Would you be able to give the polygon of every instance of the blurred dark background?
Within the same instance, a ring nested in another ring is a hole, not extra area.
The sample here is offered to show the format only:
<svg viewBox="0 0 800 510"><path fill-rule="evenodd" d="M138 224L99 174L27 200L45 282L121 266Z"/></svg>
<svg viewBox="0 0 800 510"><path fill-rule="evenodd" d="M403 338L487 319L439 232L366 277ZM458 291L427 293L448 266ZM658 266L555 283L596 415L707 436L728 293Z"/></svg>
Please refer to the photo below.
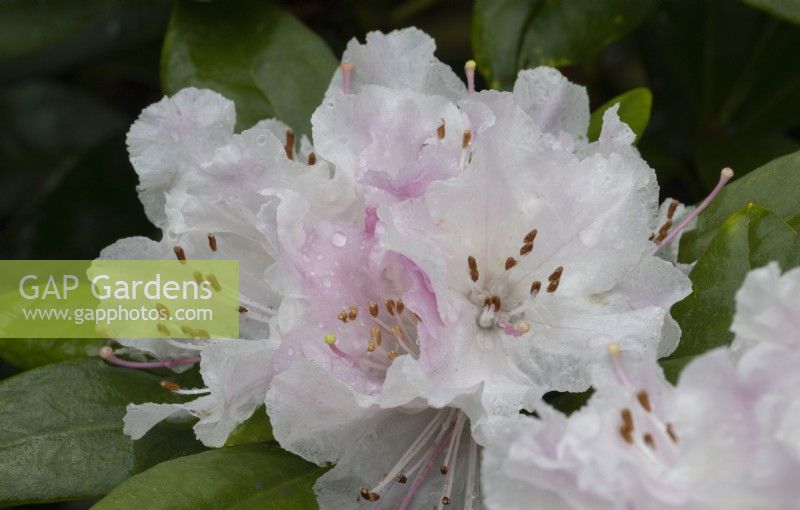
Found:
<svg viewBox="0 0 800 510"><path fill-rule="evenodd" d="M131 235L159 236L144 216L135 191L137 178L127 159L124 134L142 109L162 97L158 76L162 45L175 2L170 0L0 0L0 259L91 259L114 240ZM739 176L776 157L800 149L800 26L748 5L771 3L764 0L667 0L656 2L641 24L588 59L561 69L569 78L588 87L593 108L634 87L645 86L653 91L653 110L648 128L638 146L659 175L663 194L691 203L699 200L712 187L722 166L731 165ZM438 41L438 57L458 71L472 55L473 2L462 0L304 0L277 2L322 37L338 57L351 37L363 38L366 32L416 25ZM15 369L0 362L0 379L13 374ZM54 508L86 508L87 502L57 504ZM254 0L215 0L229 6ZM531 0L537 9L550 2Z"/></svg>

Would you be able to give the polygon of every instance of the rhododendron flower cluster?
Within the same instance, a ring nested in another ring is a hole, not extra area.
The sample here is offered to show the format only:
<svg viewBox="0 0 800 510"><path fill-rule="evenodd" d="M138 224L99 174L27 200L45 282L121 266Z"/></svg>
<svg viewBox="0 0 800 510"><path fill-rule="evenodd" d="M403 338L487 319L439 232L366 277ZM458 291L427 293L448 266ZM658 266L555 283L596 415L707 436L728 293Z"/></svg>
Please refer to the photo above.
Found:
<svg viewBox="0 0 800 510"><path fill-rule="evenodd" d="M550 67L520 71L512 91L475 90L475 62L465 64L465 82L434 57L435 42L417 29L407 29L351 42L312 120L312 138L300 137L278 120L265 120L237 134L233 103L215 92L189 88L148 107L130 130L128 143L146 213L164 232L160 243L142 238L124 239L102 252L104 258L217 258L241 261L240 339L121 340L121 351L103 350L107 361L128 366L185 368L199 362L205 388L164 387L199 398L184 404L135 403L127 409L125 432L137 439L162 419L195 416L197 437L210 446L222 446L233 428L265 403L277 442L284 448L320 465L334 465L314 486L321 508L445 508L524 508L535 498L546 508L618 508L623 500L640 509L693 504L702 508L733 507L739 495L777 492L797 472L787 446L766 440L785 417L765 401L763 415L743 405L745 388L781 389L780 372L762 373L748 351L735 363L720 351L692 364L676 389L663 379L655 361L675 350L681 331L668 310L692 290L688 279L675 263L674 241L733 174L727 169L711 197L694 211L669 200L659 209L656 175L633 146L635 136L613 107L605 112L598 141L586 138L590 115L587 92ZM567 418L541 400L548 391L585 391L592 385L597 390L588 407ZM744 343L760 341L760 322L774 323L774 309L737 322ZM730 436L705 434L707 423L722 419L701 407L719 396L714 412L729 412ZM742 464L721 479L704 480L710 462ZM764 470L765 478L747 477L747 466ZM752 423L745 432L736 416ZM786 424L786 445L795 440Z"/></svg>

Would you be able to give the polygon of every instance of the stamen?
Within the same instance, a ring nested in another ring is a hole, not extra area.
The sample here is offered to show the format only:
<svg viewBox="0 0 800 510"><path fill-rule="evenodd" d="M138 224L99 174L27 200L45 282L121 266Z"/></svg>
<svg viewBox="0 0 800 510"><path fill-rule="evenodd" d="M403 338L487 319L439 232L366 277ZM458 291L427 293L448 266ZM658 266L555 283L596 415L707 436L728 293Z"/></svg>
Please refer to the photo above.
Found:
<svg viewBox="0 0 800 510"><path fill-rule="evenodd" d="M385 303L386 308L388 313L392 316L396 315L395 314L395 304L394 300L390 299L387 299Z"/></svg>
<svg viewBox="0 0 800 510"><path fill-rule="evenodd" d="M382 332L380 328L376 326L375 326L371 328L371 341L374 342L377 346L381 346L382 342Z"/></svg>
<svg viewBox="0 0 800 510"><path fill-rule="evenodd" d="M169 381L165 381L160 382L161 387L168 390L169 391L176 391L181 389L181 387L176 383Z"/></svg>
<svg viewBox="0 0 800 510"><path fill-rule="evenodd" d="M640 404L645 411L650 412L652 411L651 403L650 402L648 393L643 389L637 393L637 398Z"/></svg>
<svg viewBox="0 0 800 510"><path fill-rule="evenodd" d="M216 252L217 250L217 240L214 234L212 233L208 233L208 243L209 247L212 252Z"/></svg>
<svg viewBox="0 0 800 510"><path fill-rule="evenodd" d="M177 245L173 247L173 249L177 259L182 262L182 263L186 261L186 255L184 250L181 246Z"/></svg>
<svg viewBox="0 0 800 510"><path fill-rule="evenodd" d="M667 245L679 235L700 213L708 207L708 206L721 191L727 182L733 177L734 173L732 169L728 168L724 168L721 172L719 181L715 187L708 196L669 233L663 240L658 243L653 252L653 254L657 253L661 248Z"/></svg>
<svg viewBox="0 0 800 510"><path fill-rule="evenodd" d="M347 62L343 62L340 67L342 74L342 83L343 91L345 95L349 95L351 92L351 79L354 68L354 64Z"/></svg>
<svg viewBox="0 0 800 510"><path fill-rule="evenodd" d="M393 361L398 355L397 351L393 350L391 350L387 352L387 355L388 359Z"/></svg>
<svg viewBox="0 0 800 510"><path fill-rule="evenodd" d="M158 311L160 316L165 319L170 319L170 313L167 307L161 303L157 303L155 306L156 310Z"/></svg>
<svg viewBox="0 0 800 510"><path fill-rule="evenodd" d="M218 292L222 290L222 288L218 280L214 274L207 274L205 278L211 285L214 290Z"/></svg>
<svg viewBox="0 0 800 510"><path fill-rule="evenodd" d="M464 149L468 147L471 141L472 135L471 130L465 130L462 136L462 148L465 148Z"/></svg>
<svg viewBox="0 0 800 510"><path fill-rule="evenodd" d="M515 266L517 262L516 261L513 257L508 257L505 262L505 270L509 270Z"/></svg>
<svg viewBox="0 0 800 510"><path fill-rule="evenodd" d="M534 282L533 280L530 290L530 294L535 297L539 292L541 288L541 283L539 280L535 280Z"/></svg>
<svg viewBox="0 0 800 510"><path fill-rule="evenodd" d="M286 131L285 145L284 147L286 155L289 160L293 160L294 156L295 134L293 130L290 129Z"/></svg>
<svg viewBox="0 0 800 510"><path fill-rule="evenodd" d="M406 510L411 503L433 467L436 460L441 455L450 439L449 434L444 434L434 446L429 454L425 463L418 475L415 477L414 481L406 493L397 510Z"/></svg>
<svg viewBox="0 0 800 510"><path fill-rule="evenodd" d="M442 124L437 128L437 135L440 140L444 139L446 134L445 122L443 118L442 120Z"/></svg>
<svg viewBox="0 0 800 510"><path fill-rule="evenodd" d="M169 329L166 325L162 323L158 323L157 326L157 330L166 336L171 336L171 333Z"/></svg>
<svg viewBox="0 0 800 510"><path fill-rule="evenodd" d="M379 313L379 308L377 304L373 302L371 302L368 307L369 308L369 312L370 314L373 318L378 317Z"/></svg>
<svg viewBox="0 0 800 510"><path fill-rule="evenodd" d="M314 152L310 152L308 156L307 163L310 167L311 166L315 165L317 161L317 157L315 153Z"/></svg>
<svg viewBox="0 0 800 510"><path fill-rule="evenodd" d="M341 322L346 323L348 322L348 314L346 311L342 311L337 314L337 317Z"/></svg>
<svg viewBox="0 0 800 510"><path fill-rule="evenodd" d="M325 342L334 353L338 356L354 363L360 364L386 372L389 369L385 366L367 359L361 358L347 353L338 348L336 344L337 338L335 334L327 334L324 338Z"/></svg>
<svg viewBox="0 0 800 510"><path fill-rule="evenodd" d="M662 226L654 237L654 241L657 243L661 242L668 235L669 231L672 226L672 221L668 219Z"/></svg>
<svg viewBox="0 0 800 510"><path fill-rule="evenodd" d="M370 502L374 502L380 500L380 495L374 492L371 492L368 487L362 487L360 490L360 496L366 500Z"/></svg>
<svg viewBox="0 0 800 510"><path fill-rule="evenodd" d="M467 87L468 93L473 93L475 90L475 76L476 62L473 60L468 60L465 64L465 73L467 80Z"/></svg>
<svg viewBox="0 0 800 510"><path fill-rule="evenodd" d="M668 207L667 215L667 219L672 220L679 204L679 202L678 201L673 199Z"/></svg>
<svg viewBox="0 0 800 510"><path fill-rule="evenodd" d="M519 251L520 256L522 256L526 255L532 251L533 247L534 247L533 242L525 242L521 247Z"/></svg>
<svg viewBox="0 0 800 510"><path fill-rule="evenodd" d="M100 357L110 363L121 367L143 369L169 367L185 365L194 365L200 361L200 357L196 356L184 358L171 359L149 362L140 362L122 359L115 356L112 347L105 346L100 349L99 353Z"/></svg>
<svg viewBox="0 0 800 510"><path fill-rule="evenodd" d="M656 448L656 445L652 435L650 433L647 433L643 434L643 442L653 450L657 449Z"/></svg>
<svg viewBox="0 0 800 510"><path fill-rule="evenodd" d="M563 266L558 266L548 278L549 281L559 280L563 272Z"/></svg>
<svg viewBox="0 0 800 510"><path fill-rule="evenodd" d="M622 384L632 390L633 386L628 378L621 361L620 345L615 342L609 344L607 347L607 351L611 360L613 369L618 379Z"/></svg>
<svg viewBox="0 0 800 510"><path fill-rule="evenodd" d="M666 427L666 432L670 438L674 443L678 443L678 438L674 431L672 423L668 423Z"/></svg>
<svg viewBox="0 0 800 510"><path fill-rule="evenodd" d="M240 314L244 314L248 312L248 308L242 305L239 305L238 310Z"/></svg>
<svg viewBox="0 0 800 510"><path fill-rule="evenodd" d="M556 279L549 282L548 286L546 290L549 293L554 293L557 289L559 285L560 281L560 279Z"/></svg>
<svg viewBox="0 0 800 510"><path fill-rule="evenodd" d="M633 444L633 438L632 434L634 430L633 420L631 412L629 409L626 408L621 411L622 423L619 429L620 434L623 438L628 444Z"/></svg>
<svg viewBox="0 0 800 510"><path fill-rule="evenodd" d="M355 305L351 305L349 308L348 312L347 317L349 321L353 321L357 319L358 313L358 307Z"/></svg>
<svg viewBox="0 0 800 510"><path fill-rule="evenodd" d="M195 271L193 274L194 279L198 285L202 285L203 281L204 281L202 273L199 271Z"/></svg>
<svg viewBox="0 0 800 510"><path fill-rule="evenodd" d="M445 486L438 510L442 510L442 506L450 505L451 501L450 497L455 477L459 447L463 428L466 421L466 417L462 411L458 416L441 470L442 474L446 474Z"/></svg>
<svg viewBox="0 0 800 510"><path fill-rule="evenodd" d="M533 243L538 233L538 229L533 229L524 237L523 242L524 244L531 243Z"/></svg>
<svg viewBox="0 0 800 510"><path fill-rule="evenodd" d="M469 273L472 281L477 282L479 278L479 274L476 260L473 256L469 256L468 261Z"/></svg>
<svg viewBox="0 0 800 510"><path fill-rule="evenodd" d="M470 447L468 459L468 466L467 479L465 491L464 510L471 510L473 507L473 502L475 498L475 492L477 469L477 444L470 434L469 440L470 442Z"/></svg>
<svg viewBox="0 0 800 510"><path fill-rule="evenodd" d="M401 299L396 300L396 311L398 315L401 315L405 309L405 305Z"/></svg>

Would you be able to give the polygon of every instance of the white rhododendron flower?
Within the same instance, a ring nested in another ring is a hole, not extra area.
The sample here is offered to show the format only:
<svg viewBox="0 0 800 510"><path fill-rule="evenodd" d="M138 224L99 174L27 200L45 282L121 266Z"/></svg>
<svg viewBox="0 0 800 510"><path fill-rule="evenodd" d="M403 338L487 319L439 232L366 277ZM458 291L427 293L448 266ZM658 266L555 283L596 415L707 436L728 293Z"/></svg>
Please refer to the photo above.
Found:
<svg viewBox="0 0 800 510"><path fill-rule="evenodd" d="M513 93L473 92L473 64L467 65L468 89L452 86L457 78L433 58L433 40L415 29L386 34L370 34L365 45L350 43L342 66L312 121L317 154L334 165L334 172L351 178L359 205L307 228L305 242L280 248L278 292L285 296L272 333L282 342L275 356L276 374L266 400L275 435L283 447L317 463L337 463L316 486L322 508L354 508L372 501L397 508L455 505L478 507L478 445L471 430L491 415L512 415L535 405L545 391L587 388L591 366L605 356L605 343L615 338L629 350L654 356L670 353L679 335L667 313L670 306L689 292L688 280L673 265L656 257L650 237L657 212L657 187L654 174L631 145L634 136L612 110L607 113L601 141L591 144L585 138L589 115L587 93L550 68L522 72Z"/></svg>
<svg viewBox="0 0 800 510"><path fill-rule="evenodd" d="M545 406L539 406L539 419L523 417L495 419L483 429L488 443L484 457L484 490L488 508L527 508L527 501L541 501L543 508L565 509L668 508L714 509L795 508L800 504L800 489L795 481L800 468L800 398L796 393L800 383L799 356L795 324L800 305L795 296L798 284L797 269L782 276L776 263L751 272L737 295L734 348L720 348L699 356L685 368L676 387L669 386L653 359L624 358L612 343L608 366L595 377L596 392L585 407L568 417Z"/></svg>

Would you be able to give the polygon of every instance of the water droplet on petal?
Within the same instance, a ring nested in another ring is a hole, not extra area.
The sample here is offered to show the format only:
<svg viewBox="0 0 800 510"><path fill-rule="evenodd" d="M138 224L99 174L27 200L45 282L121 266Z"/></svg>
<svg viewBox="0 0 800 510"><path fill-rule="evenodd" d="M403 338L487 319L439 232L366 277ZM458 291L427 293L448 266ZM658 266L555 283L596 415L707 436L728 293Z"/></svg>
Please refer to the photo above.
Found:
<svg viewBox="0 0 800 510"><path fill-rule="evenodd" d="M267 139L266 135L259 135L256 140L257 144L259 145L263 145L266 143Z"/></svg>
<svg viewBox="0 0 800 510"><path fill-rule="evenodd" d="M344 247L347 243L347 238L344 233L339 231L335 231L331 236L331 242L334 246L339 247Z"/></svg>

